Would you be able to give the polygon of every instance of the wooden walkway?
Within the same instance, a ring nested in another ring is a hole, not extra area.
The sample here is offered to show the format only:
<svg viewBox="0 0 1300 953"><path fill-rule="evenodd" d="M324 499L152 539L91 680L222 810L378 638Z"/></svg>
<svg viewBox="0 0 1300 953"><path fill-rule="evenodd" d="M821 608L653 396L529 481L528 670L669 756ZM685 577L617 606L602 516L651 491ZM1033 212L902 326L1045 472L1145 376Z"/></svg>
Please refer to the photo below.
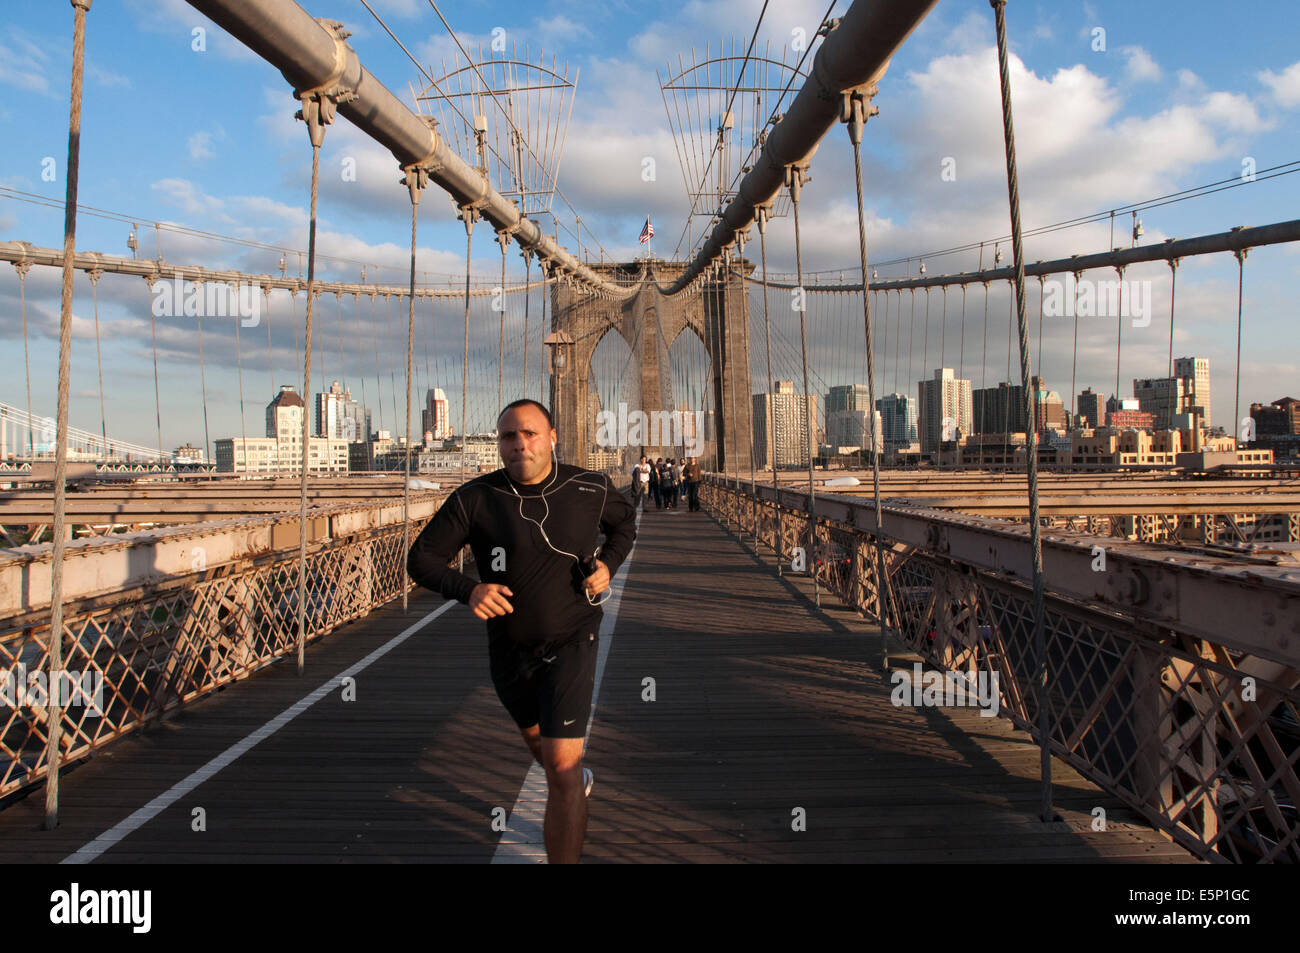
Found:
<svg viewBox="0 0 1300 953"><path fill-rule="evenodd" d="M609 648L586 760L597 776L590 807L586 862L1195 862L1194 858L1057 761L1054 824L1038 822L1038 750L1003 718L981 718L975 709L896 708L889 701L889 683L876 668L881 642L874 629L843 607L814 608L804 580L778 579L770 556L760 558L706 514L646 511ZM40 832L41 789L0 811L0 862L56 862L70 856L112 862L489 862L503 837L492 821L513 808L531 762L490 684L483 624L455 604L396 645L391 641L445 604L421 592L405 616L398 607L375 613L311 646L303 678L287 659L120 742L64 774L60 828ZM192 774L278 717L283 724L224 765L195 779ZM355 701L344 701L338 676L386 645L388 650L355 675ZM1091 810L1106 808L1108 831L1091 831ZM315 690L318 700L288 720L282 715ZM122 822L164 794L167 800L123 827ZM655 701L643 700L646 678L654 679ZM805 830L793 830L798 808L805 815ZM107 831L113 840L84 849Z"/></svg>

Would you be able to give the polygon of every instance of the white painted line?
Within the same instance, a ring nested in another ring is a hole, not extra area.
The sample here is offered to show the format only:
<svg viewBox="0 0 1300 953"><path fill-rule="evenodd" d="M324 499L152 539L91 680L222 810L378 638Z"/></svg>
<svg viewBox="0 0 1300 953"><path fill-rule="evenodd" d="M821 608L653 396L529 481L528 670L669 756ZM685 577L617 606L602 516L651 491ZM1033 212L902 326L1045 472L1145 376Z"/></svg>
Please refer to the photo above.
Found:
<svg viewBox="0 0 1300 953"><path fill-rule="evenodd" d="M547 784L544 769L533 760L511 813L507 830L503 832L492 859L491 864L547 864L543 833L543 825L547 794ZM614 632L623 592L636 547L636 541L610 586L612 594L606 605L599 633L598 653L587 734L588 739L595 720L600 686ZM638 510L636 520L638 531L642 512Z"/></svg>
<svg viewBox="0 0 1300 953"><path fill-rule="evenodd" d="M204 765L138 810L61 861L65 864L83 864L94 860L111 847L266 739L339 687L343 678L354 676L391 651L452 607L459 604L453 600L428 614L348 668L320 686L271 720Z"/></svg>

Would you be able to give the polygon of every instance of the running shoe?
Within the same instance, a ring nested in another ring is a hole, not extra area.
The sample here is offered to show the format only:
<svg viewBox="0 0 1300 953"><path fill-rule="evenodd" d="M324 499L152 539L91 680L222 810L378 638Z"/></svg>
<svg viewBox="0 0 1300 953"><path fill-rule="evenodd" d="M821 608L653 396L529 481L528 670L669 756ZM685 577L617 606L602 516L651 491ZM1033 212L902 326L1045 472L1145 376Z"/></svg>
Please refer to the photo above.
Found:
<svg viewBox="0 0 1300 953"><path fill-rule="evenodd" d="M584 783L584 794L589 797L591 791L594 784L594 774L589 768L583 767L582 772Z"/></svg>

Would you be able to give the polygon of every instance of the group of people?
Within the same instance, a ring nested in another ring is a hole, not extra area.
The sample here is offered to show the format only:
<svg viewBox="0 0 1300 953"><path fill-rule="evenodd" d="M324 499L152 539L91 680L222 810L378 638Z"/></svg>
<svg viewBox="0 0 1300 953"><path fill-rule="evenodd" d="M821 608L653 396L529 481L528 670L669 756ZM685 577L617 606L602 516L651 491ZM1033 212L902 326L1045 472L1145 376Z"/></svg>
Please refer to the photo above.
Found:
<svg viewBox="0 0 1300 953"><path fill-rule="evenodd" d="M652 463L643 455L632 472L633 503L636 507L641 508L647 495L653 498L656 509L676 509L681 495L686 495L689 511L699 511L698 489L701 476L701 469L695 457L690 457L689 461L658 458Z"/></svg>

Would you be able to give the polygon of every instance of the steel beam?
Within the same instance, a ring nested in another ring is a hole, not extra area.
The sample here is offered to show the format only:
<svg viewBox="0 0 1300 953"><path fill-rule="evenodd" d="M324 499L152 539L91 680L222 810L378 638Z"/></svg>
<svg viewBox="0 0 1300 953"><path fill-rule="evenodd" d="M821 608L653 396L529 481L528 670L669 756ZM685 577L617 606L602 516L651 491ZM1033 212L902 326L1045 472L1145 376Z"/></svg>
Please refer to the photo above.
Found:
<svg viewBox="0 0 1300 953"><path fill-rule="evenodd" d="M161 528L148 531L69 541L66 545L64 592L67 603L163 582L170 578L192 575L199 568L210 570L227 563L266 557L278 552L296 552L299 544L298 513L203 522L197 525ZM50 611L51 544L36 544L0 551L0 622ZM403 503L399 496L380 505L323 507L308 509L308 542L314 544L402 523ZM418 525L436 511L445 493L412 499L409 518Z"/></svg>
<svg viewBox="0 0 1300 953"><path fill-rule="evenodd" d="M691 264L663 293L676 294L698 277L735 239L736 233L749 227L755 220L757 208L771 203L784 184L786 168L809 160L826 134L840 121L843 93L872 85L882 78L894 53L936 4L938 0L856 0L825 38L814 57L810 75L779 122L772 128L751 170L741 180L736 197L722 213L721 220Z"/></svg>
<svg viewBox="0 0 1300 953"><path fill-rule="evenodd" d="M518 207L490 186L480 170L461 159L425 121L406 106L361 65L356 52L292 0L186 0L195 8L275 67L296 91L342 89L352 96L338 101L338 112L392 153L400 168L417 165L428 170L430 181L445 189L457 206L474 205L495 231L508 230L521 247L532 249L542 260L553 263L582 282L617 298L629 297L633 290L607 281L547 236L537 223L523 217Z"/></svg>
<svg viewBox="0 0 1300 953"><path fill-rule="evenodd" d="M1173 630L1294 667L1300 667L1300 571L1178 551L1166 546L1056 532L1042 536L1043 571L1050 595L1127 617L1156 637ZM1029 527L918 507L885 505L882 516L886 539L1030 586L1032 574ZM874 536L876 529L873 502L839 496L818 498L818 521L838 523ZM783 488L778 499L784 509L807 514L808 494ZM759 498L770 502L775 495L770 487L757 486ZM1105 551L1104 571L1096 571L1098 546ZM706 479L723 487L729 483L709 475Z"/></svg>
<svg viewBox="0 0 1300 953"><path fill-rule="evenodd" d="M162 260L125 258L87 251L74 254L74 268L90 273L96 271L135 276L155 281L178 280L185 282L237 283L262 288L306 292L307 282L305 278L275 276L170 264ZM61 249L39 247L26 242L0 241L0 261L55 267L62 267L63 253ZM314 283L318 294L407 296L411 293L408 285L401 286L318 281ZM444 297L463 300L465 293L462 287L438 289L428 285L416 289L417 297ZM549 279L504 287L504 293L512 293L543 286L555 280ZM481 297L496 294L496 286L471 289L470 297Z"/></svg>
<svg viewBox="0 0 1300 953"><path fill-rule="evenodd" d="M1187 257L1214 253L1244 251L1257 247L1300 241L1300 219L1249 228L1242 227L1223 232L1186 239L1168 239L1163 242L1093 254L1024 264L1025 277L1073 273L1099 268L1116 268L1154 261L1168 262ZM905 290L1013 280L1015 271L1010 267L966 273L895 279L871 279L871 291ZM805 291L834 292L862 292L862 283L804 284ZM768 279L769 288L791 289L796 286L792 283Z"/></svg>

